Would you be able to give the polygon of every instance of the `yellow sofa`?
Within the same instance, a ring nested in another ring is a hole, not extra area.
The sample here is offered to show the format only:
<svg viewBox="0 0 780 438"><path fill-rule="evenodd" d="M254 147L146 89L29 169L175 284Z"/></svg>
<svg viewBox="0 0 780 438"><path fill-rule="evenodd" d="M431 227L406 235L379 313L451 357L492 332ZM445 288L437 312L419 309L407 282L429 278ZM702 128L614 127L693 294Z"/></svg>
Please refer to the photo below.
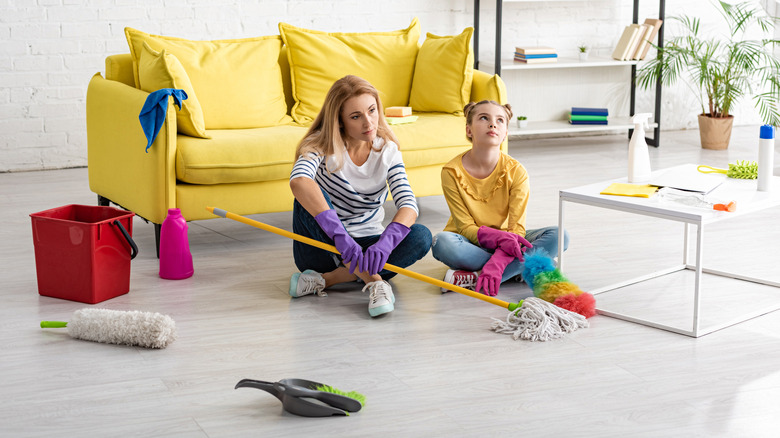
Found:
<svg viewBox="0 0 780 438"><path fill-rule="evenodd" d="M204 106L213 104L215 97L202 94L193 74L192 85L203 103L206 119L206 139L180 134L181 126L177 126L177 109L170 97L165 122L152 146L146 151L147 142L140 125L138 116L149 93L137 87L137 64L132 53L109 56L106 60L106 77L96 73L89 83L86 102L87 110L88 170L90 189L98 195L98 203L105 205L112 201L157 225L157 232L169 208L179 208L187 221L214 218L204 207L215 206L243 215L292 210L293 199L288 183L296 146L306 131L307 122L294 120L296 110L301 110L300 99L307 72L291 68L291 61L298 62L289 52L294 49L290 30L301 30L291 26L277 58L287 113L279 124L274 126L224 129L209 129L209 113ZM441 194L440 171L443 164L470 146L465 136L463 112L422 112L414 108L419 119L413 123L393 125L392 128L399 139L410 183L418 197ZM466 100L492 99L502 103L506 102L506 90L500 77L474 70L468 64L466 73L471 76L465 96ZM441 56L442 37L429 34L425 43L416 43L416 73L423 74L431 81L431 67L419 64L427 45L435 63L447 62L434 56ZM421 100L425 91L418 86L415 100L423 107L432 105ZM385 107L397 103L408 104L410 96L400 96ZM328 37L342 38L346 35L357 38L359 34L322 34ZM430 89L430 85L415 76L414 81ZM394 65L393 54L386 54L388 65ZM428 97L436 104L436 95Z"/></svg>

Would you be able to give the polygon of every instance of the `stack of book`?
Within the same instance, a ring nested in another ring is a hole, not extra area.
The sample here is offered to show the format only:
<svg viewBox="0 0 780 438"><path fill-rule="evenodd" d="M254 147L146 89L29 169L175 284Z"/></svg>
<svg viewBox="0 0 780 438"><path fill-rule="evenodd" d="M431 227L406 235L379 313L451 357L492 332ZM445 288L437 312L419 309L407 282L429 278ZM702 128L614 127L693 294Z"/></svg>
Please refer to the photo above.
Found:
<svg viewBox="0 0 780 438"><path fill-rule="evenodd" d="M613 52L612 57L617 60L641 60L645 58L651 46L652 41L656 38L662 24L662 20L649 18L642 24L631 24L626 27Z"/></svg>
<svg viewBox="0 0 780 438"><path fill-rule="evenodd" d="M529 64L557 62L557 53L554 48L546 47L523 47L517 46L514 55L514 60L520 62Z"/></svg>
<svg viewBox="0 0 780 438"><path fill-rule="evenodd" d="M572 107L569 122L573 125L608 125L608 108L596 108Z"/></svg>

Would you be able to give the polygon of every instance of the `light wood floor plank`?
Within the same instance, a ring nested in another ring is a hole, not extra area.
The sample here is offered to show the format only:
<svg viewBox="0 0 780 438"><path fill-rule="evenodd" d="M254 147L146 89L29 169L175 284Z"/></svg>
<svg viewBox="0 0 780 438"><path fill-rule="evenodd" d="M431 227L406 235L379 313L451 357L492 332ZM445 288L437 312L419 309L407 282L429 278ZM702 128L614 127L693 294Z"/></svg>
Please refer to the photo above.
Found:
<svg viewBox="0 0 780 438"><path fill-rule="evenodd" d="M150 350L73 340L63 331L38 329L40 319L65 320L84 304L38 296L30 213L68 204L95 204L95 195L89 192L86 168L51 171L0 174L3 301L0 322L1 376L0 437L95 436L215 437L380 436L775 437L780 418L780 312L773 312L697 339L601 316L591 318L591 327L546 344L517 341L489 330L492 318L505 319L507 310L455 293L441 294L436 286L400 276L392 280L397 299L394 313L373 320L367 313L367 296L357 284L345 285L325 296L290 299L286 292L294 269L290 240L223 218L191 223L189 235L196 275L180 282L159 279L152 226L135 218L134 236L142 251L132 265L130 292L95 307L162 312L174 317L180 337L165 350ZM586 291L681 261L682 225L567 204L567 228L572 237L563 273ZM557 190L622 176L626 174L627 138L620 136L512 140L509 151L529 170L532 186L528 227L558 224ZM708 229L704 248L709 266L780 281L778 209L715 225ZM363 411L346 418L306 419L283 412L279 400L260 390L233 387L242 377L274 381L291 377L305 378L364 393L368 401ZM602 306L651 316L669 324L689 324L691 272L681 272L596 297ZM706 151L698 146L698 131L664 132L662 148L649 150L654 169L691 162L723 167L732 161L757 158L757 127L737 127L728 151ZM705 324L780 302L779 290L706 276L703 308ZM449 215L441 196L420 198L421 222L438 233ZM411 269L439 279L447 269L429 254ZM503 285L499 298L515 302L532 294L526 286L517 283ZM280 228L291 229L289 212L252 217Z"/></svg>

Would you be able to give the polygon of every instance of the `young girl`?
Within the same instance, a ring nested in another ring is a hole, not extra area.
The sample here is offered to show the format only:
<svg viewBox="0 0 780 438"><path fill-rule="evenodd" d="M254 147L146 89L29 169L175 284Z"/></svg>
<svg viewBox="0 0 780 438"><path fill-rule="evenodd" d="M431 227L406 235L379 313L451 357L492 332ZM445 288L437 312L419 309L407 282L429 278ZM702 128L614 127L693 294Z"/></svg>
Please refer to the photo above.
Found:
<svg viewBox="0 0 780 438"><path fill-rule="evenodd" d="M297 159L290 177L290 185L295 199L293 211L293 232L337 246L340 256L296 241L293 245L295 263L302 272L291 275L289 294L294 298L314 293L325 297L324 290L334 284L362 280L370 294L368 308L372 317L393 311L395 299L390 284L385 282L396 274L382 269L386 262L404 268L425 256L431 245L431 232L425 227L415 223L418 213L416 199L408 182L397 140L385 120L377 90L365 80L349 75L335 82L329 91L321 110L296 150ZM383 205L388 195L388 185L397 211L387 228L383 228L384 210Z"/></svg>
<svg viewBox="0 0 780 438"><path fill-rule="evenodd" d="M530 189L528 175L524 167L512 157L502 152L500 148L508 133L508 122L512 116L511 106L485 100L477 103L472 102L465 106L466 134L472 144L471 149L457 156L444 166L441 174L443 191L451 213L446 228L433 239L432 255L450 268L443 281L496 296L501 283L522 273L524 251L532 247L545 249L551 257L557 256L558 228L554 226L526 231L525 222ZM568 235L564 232L564 248L568 247Z"/></svg>

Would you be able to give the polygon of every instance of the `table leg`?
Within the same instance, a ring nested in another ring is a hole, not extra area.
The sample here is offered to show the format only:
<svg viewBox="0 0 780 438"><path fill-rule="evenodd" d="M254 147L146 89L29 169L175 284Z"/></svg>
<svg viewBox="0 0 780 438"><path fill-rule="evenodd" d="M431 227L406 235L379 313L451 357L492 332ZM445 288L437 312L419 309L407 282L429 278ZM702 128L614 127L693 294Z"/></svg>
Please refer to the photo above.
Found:
<svg viewBox="0 0 780 438"><path fill-rule="evenodd" d="M560 271L564 270L563 269L564 242L564 230L563 226L564 220L564 202L563 198L559 196L559 202L558 235L558 259L557 266Z"/></svg>
<svg viewBox="0 0 780 438"><path fill-rule="evenodd" d="M696 257L695 282L694 310L693 313L693 337L699 337L699 329L700 295L702 278L703 260L703 247L704 227L704 223L697 224Z"/></svg>

